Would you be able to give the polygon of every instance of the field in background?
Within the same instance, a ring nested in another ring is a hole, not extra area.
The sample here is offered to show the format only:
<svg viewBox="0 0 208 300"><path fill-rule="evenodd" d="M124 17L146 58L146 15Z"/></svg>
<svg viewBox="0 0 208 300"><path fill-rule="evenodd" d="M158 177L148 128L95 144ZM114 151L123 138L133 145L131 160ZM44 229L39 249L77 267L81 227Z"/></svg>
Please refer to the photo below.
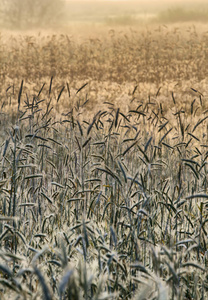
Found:
<svg viewBox="0 0 208 300"><path fill-rule="evenodd" d="M136 22L133 13L138 14L133 3L128 2L128 14L126 4L113 4L106 9L101 2L87 13L89 3L82 7L82 14L77 0L71 13L70 22L58 30L2 31L0 35L0 164L0 299L95 299L161 299L208 299L208 234L207 230L208 214L208 171L207 166L208 150L208 73L207 69L208 53L208 33L206 24L189 22L183 23L155 22ZM159 14L164 10L168 14L168 7L155 3L147 15ZM143 15L145 9L145 2L141 9ZM194 5L183 9L194 9Z"/></svg>
<svg viewBox="0 0 208 300"><path fill-rule="evenodd" d="M139 24L149 22L157 22L190 21L208 21L208 6L206 1L183 1L185 2L177 1L161 1L157 0L153 1L146 1L142 0L136 1L86 1L72 1L67 1L67 22L84 22L103 23L109 25L129 25L130 23Z"/></svg>
<svg viewBox="0 0 208 300"><path fill-rule="evenodd" d="M64 27L67 29L73 24L78 24L87 25L92 24L95 26L101 25L110 26L140 26L148 24L174 23L177 22L199 22L207 23L208 19L208 4L206 0L195 1L191 0L176 1L170 0L142 0L116 1L106 0L96 1L91 0L87 1L81 0L76 1L74 0L45 0L42 2L39 0L21 0L7 0L8 5L4 5L4 1L0 3L0 28L4 30L5 28L15 30L19 29L24 30L42 28L52 28L55 32L60 26L62 31ZM22 13L21 9L24 5L24 10Z"/></svg>
<svg viewBox="0 0 208 300"><path fill-rule="evenodd" d="M167 99L173 91L177 97L181 98L180 104L184 107L190 104L194 96L191 88L197 89L206 97L207 81L208 35L206 25L186 23L174 25L151 25L143 27L118 27L109 29L104 26L98 26L94 28L91 24L87 26L75 25L70 27L70 35L65 31L55 34L48 32L37 33L31 32L24 35L20 33L9 35L2 33L0 50L1 54L0 69L1 88L0 92L3 106L11 111L10 104L16 110L18 92L21 81L24 80L24 93L31 95L38 93L40 86L44 84L43 92L48 86L52 75L54 78L53 82L56 92L56 98L62 89L62 94L58 105L60 112L63 108L69 110L77 99L76 92L83 84L88 83L84 90L87 101L86 109L91 111L102 105L102 101L112 101L116 105L126 108L133 90L137 86L135 96L146 99L150 96L155 96L159 88L160 90L159 96L161 102L167 106ZM69 92L66 85L70 88Z"/></svg>

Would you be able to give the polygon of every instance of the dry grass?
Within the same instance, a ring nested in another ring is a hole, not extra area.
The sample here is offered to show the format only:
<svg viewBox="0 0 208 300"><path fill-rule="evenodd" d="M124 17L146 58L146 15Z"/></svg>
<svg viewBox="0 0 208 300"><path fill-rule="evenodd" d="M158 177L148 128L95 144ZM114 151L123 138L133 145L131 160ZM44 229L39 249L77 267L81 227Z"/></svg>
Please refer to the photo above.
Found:
<svg viewBox="0 0 208 300"><path fill-rule="evenodd" d="M161 27L147 29L111 30L98 39L96 35L92 38L79 36L53 35L16 35L12 37L1 36L1 121L0 149L1 153L0 208L0 299L180 299L208 299L207 248L207 230L208 210L207 175L208 139L207 70L206 66L208 37L203 27Z"/></svg>
<svg viewBox="0 0 208 300"><path fill-rule="evenodd" d="M97 32L90 37L83 38L85 31L77 37L68 34L38 35L20 35L10 36L9 40L1 36L1 78L8 77L12 79L20 79L25 78L34 82L35 77L38 80L51 75L64 78L69 78L71 81L81 79L104 81L108 80L121 83L126 82L149 82L159 84L164 81L183 80L194 80L199 81L207 77L207 70L206 66L208 38L206 26L197 27L189 25L185 25L181 27L161 25L138 30L134 28L130 29L119 28L114 30L110 30L101 37L99 33L104 31ZM86 31L92 29L89 24Z"/></svg>

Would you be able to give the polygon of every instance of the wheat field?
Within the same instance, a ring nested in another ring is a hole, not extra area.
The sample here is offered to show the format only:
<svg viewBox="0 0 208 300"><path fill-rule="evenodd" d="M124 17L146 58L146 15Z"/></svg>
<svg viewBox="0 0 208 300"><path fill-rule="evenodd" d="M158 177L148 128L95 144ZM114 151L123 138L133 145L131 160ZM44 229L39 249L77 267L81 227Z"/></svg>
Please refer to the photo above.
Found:
<svg viewBox="0 0 208 300"><path fill-rule="evenodd" d="M0 94L1 104L0 157L1 161L0 194L0 299L78 299L132 299L136 300L149 299L208 299L208 169L207 165L208 151L208 68L208 34L206 24L192 23L164 24L152 23L144 26L100 25L71 25L70 29L60 31L0 32Z"/></svg>

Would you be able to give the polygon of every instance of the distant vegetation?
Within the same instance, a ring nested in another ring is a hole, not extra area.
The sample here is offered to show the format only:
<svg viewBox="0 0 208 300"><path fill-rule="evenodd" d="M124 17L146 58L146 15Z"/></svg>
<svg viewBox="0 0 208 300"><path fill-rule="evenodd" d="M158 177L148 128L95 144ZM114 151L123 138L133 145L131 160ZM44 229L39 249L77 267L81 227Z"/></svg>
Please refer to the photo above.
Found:
<svg viewBox="0 0 208 300"><path fill-rule="evenodd" d="M97 2L93 1L77 1L51 0L2 0L0 3L0 25L2 29L22 30L26 29L43 28L49 28L66 27L73 23L82 22L86 23L103 24L110 26L139 26L143 24L158 23L193 22L191 21L203 22L207 22L208 18L208 5L204 3L200 4L197 6L192 3L184 5L176 6L171 2L165 3L159 5L155 2L148 6L144 2L138 3L134 1L126 1L118 3L101 1Z"/></svg>
<svg viewBox="0 0 208 300"><path fill-rule="evenodd" d="M123 15L113 17L109 17L105 19L107 20L105 21L107 25L113 26L117 25L122 26L120 25L125 26L134 25L138 24L138 21L134 16L125 14Z"/></svg>
<svg viewBox="0 0 208 300"><path fill-rule="evenodd" d="M29 29L45 27L53 27L53 26L61 23L61 19L64 13L64 1L60 0L2 0L0 3L0 16L1 18L0 25L2 28L13 29L17 30L18 29Z"/></svg>
<svg viewBox="0 0 208 300"><path fill-rule="evenodd" d="M190 9L182 7L176 7L174 8L169 8L165 10L160 11L154 14L142 13L127 14L119 15L115 15L111 17L107 17L105 21L106 24L112 26L116 25L123 26L137 26L143 24L148 24L161 23L165 24L169 23L186 22L200 22L207 23L208 21L208 7L203 10L204 9Z"/></svg>
<svg viewBox="0 0 208 300"><path fill-rule="evenodd" d="M185 22L191 22L195 21L200 22L208 22L208 8L203 10L204 9L189 9L181 7L175 7L177 8L168 9L164 11L158 13L157 18L158 21L161 22L167 23Z"/></svg>

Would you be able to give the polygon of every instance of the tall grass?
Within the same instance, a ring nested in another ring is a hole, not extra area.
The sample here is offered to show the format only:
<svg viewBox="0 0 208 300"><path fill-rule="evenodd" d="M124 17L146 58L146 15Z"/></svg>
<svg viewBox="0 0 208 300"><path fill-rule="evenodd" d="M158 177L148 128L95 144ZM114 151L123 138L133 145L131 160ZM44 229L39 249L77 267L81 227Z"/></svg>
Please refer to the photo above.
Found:
<svg viewBox="0 0 208 300"><path fill-rule="evenodd" d="M112 104L106 104L105 110L99 110L92 116L87 117L82 111L85 100L81 94L87 86L80 87L77 92L77 101L70 112L57 119L52 109L61 98L53 97L55 78L42 87L37 94L24 96L24 84L19 94L19 110L14 119L14 125L5 129L4 138L1 143L1 183L0 205L1 209L0 225L1 284L2 300L6 297L24 299L141 299L186 299L195 298L201 295L201 299L206 299L208 294L207 282L207 164L207 108L200 93L196 91L196 101L189 104L192 110L180 110L178 101L172 94L173 108L171 118L164 112L159 99L146 99L141 102L133 101L126 112ZM196 116L196 109L201 117Z"/></svg>
<svg viewBox="0 0 208 300"><path fill-rule="evenodd" d="M180 28L176 26L157 26L159 25L145 29L145 27L128 29L120 28L99 34L99 30L91 38L86 38L84 29L83 36L78 37L62 34L47 34L31 35L11 36L9 40L5 35L1 35L1 40L0 79L8 78L22 80L22 78L35 82L45 78L53 75L68 78L72 81L75 80L85 80L89 78L92 80L118 82L118 83L131 82L149 82L159 84L167 80L173 81L194 79L199 80L206 78L207 74L206 62L207 60L207 49L208 41L206 29L190 25Z"/></svg>
<svg viewBox="0 0 208 300"><path fill-rule="evenodd" d="M64 35L42 36L14 36L7 40L2 35L1 52L1 95L0 175L0 299L172 299L208 299L207 246L208 195L207 172L208 111L207 102L206 59L207 35L193 26L186 29L189 35L185 36L181 28L160 27L149 30L120 32L113 30L101 38L75 40Z"/></svg>

